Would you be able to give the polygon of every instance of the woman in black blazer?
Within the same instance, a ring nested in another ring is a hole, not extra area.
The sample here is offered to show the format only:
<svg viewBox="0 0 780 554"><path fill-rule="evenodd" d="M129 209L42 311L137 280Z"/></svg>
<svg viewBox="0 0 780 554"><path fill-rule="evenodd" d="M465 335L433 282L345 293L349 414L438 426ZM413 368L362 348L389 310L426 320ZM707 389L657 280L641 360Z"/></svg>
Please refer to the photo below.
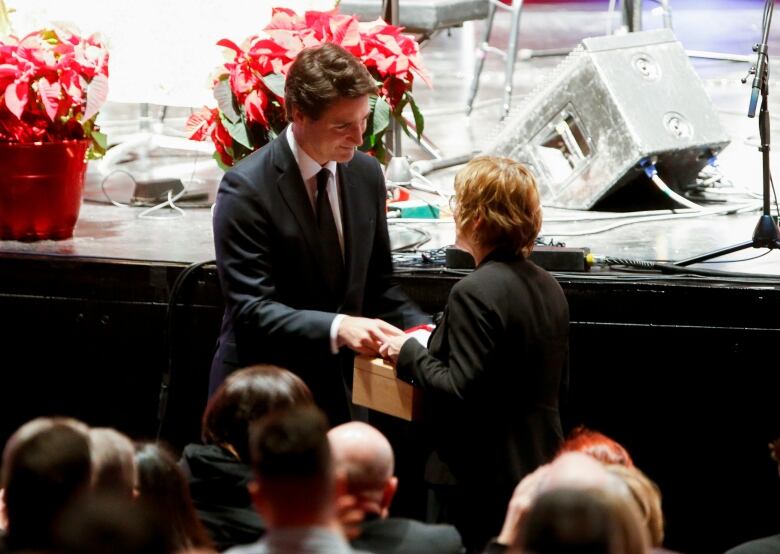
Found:
<svg viewBox="0 0 780 554"><path fill-rule="evenodd" d="M541 226L541 208L534 178L525 166L506 158L480 157L471 161L456 177L454 215L458 246L473 254L477 268L453 287L441 322L431 336L427 349L407 336L394 337L381 348L383 356L397 362L398 376L409 378L425 391L426 424L433 450L425 468L431 495L429 518L454 524L460 531L469 550L477 549L498 532L514 487L522 477L553 457L563 439L558 400L567 382L569 318L567 301L555 278L527 259Z"/></svg>

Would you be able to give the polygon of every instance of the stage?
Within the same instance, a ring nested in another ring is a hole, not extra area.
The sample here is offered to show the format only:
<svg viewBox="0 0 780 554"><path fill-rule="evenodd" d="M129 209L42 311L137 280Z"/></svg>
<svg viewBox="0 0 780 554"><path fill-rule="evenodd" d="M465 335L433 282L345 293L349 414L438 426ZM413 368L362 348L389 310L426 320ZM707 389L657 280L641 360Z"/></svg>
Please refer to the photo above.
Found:
<svg viewBox="0 0 780 554"><path fill-rule="evenodd" d="M780 378L775 349L780 342L780 252L750 249L729 256L733 261L699 265L695 268L740 272L738 276L708 276L595 266L584 272L556 273L571 308L571 388L564 412L567 428L582 423L611 435L627 447L639 467L658 483L663 493L669 548L689 553L722 551L744 540L780 532L780 481L766 444L780 435ZM5 439L20 423L40 414L67 414L94 424L115 426L135 438L153 437L157 430L160 381L170 371L169 401L162 436L176 446L197 439L200 413L205 403L207 374L223 308L215 268L209 209L186 208L184 218L138 219L140 208L122 208L99 202L85 202L73 240L26 243L6 241L0 244L0 348L6 353L0 395L0 438ZM599 213L545 208L544 240L588 249L597 257L674 261L749 240L760 212L641 221L596 233L616 220L593 220ZM448 156L479 150L498 126L503 69L500 60L488 57L475 109L469 117L463 111L481 21L434 36L423 48L423 59L433 78L434 90L419 82L415 95L426 118L426 135ZM720 157L720 172L735 185L727 204L754 202L761 188L761 165L757 145L757 121L746 117L750 86L739 83L749 67L743 63L696 59L694 64L732 141ZM760 36L761 2L676 2L672 2L675 32L686 48L748 55ZM604 33L606 3L529 6L521 22L520 49L571 48L583 37ZM407 263L420 253L399 258L397 279L427 312L441 310L458 273L428 264L412 270ZM432 237L420 248L431 249L452 243L453 223L392 223L395 246L417 233ZM561 59L543 57L519 60L515 74L516 103ZM169 313L168 304L177 278L186 267L202 262L182 286ZM457 167L428 175L433 183L447 190ZM404 142L405 153L419 160L426 154L411 142ZM120 126L123 107L114 107L107 127ZM498 14L494 40L499 43L508 26ZM86 197L101 200L99 184L92 180ZM649 9L644 16L647 28L661 25ZM780 107L771 95L770 111L780 115ZM780 44L773 37L770 57Z"/></svg>

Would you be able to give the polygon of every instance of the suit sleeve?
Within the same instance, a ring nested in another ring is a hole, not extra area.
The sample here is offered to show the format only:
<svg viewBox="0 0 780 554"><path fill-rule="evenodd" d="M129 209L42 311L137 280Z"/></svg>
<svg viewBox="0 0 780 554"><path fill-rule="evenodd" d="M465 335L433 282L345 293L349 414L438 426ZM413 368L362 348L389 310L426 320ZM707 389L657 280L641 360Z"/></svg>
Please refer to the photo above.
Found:
<svg viewBox="0 0 780 554"><path fill-rule="evenodd" d="M376 186L375 192L376 198L376 230L369 263L366 287L364 315L368 317L376 317L384 320L403 329L409 328L419 324L430 322L430 317L423 313L407 296L394 281L392 277L393 267L390 243L386 217L386 191L384 178L377 162L372 165L375 173L371 180Z"/></svg>
<svg viewBox="0 0 780 554"><path fill-rule="evenodd" d="M445 348L446 359L440 359L432 354L416 340L408 340L402 347L397 364L399 374L411 375L417 384L426 390L436 390L449 396L465 399L479 384L491 362L496 346L496 337L501 334L502 328L499 315L495 308L482 298L477 288L472 285L468 286L462 281L453 288L447 305L442 332L445 332L444 342L448 347L449 353Z"/></svg>
<svg viewBox="0 0 780 554"><path fill-rule="evenodd" d="M213 221L217 266L228 311L234 323L237 341L262 342L265 351L305 352L313 347L330 352L329 336L330 326L336 314L321 311L295 309L279 301L273 278L273 264L270 246L274 238L274 230L266 209L252 194L252 187L239 172L226 172L221 184Z"/></svg>

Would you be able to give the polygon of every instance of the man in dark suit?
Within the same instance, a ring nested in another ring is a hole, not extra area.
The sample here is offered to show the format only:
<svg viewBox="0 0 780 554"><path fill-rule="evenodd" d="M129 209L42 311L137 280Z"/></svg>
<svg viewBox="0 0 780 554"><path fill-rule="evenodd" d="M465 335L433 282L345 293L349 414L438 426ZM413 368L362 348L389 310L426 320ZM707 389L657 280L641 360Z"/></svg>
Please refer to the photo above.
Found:
<svg viewBox="0 0 780 554"><path fill-rule="evenodd" d="M456 529L449 525L431 525L408 519L387 516L398 485L398 480L394 475L394 457L390 442L376 429L362 422L350 422L331 429L328 435L337 478L345 484L341 497L337 499L342 523L354 548L381 554L395 554L424 552L428 554L458 554L464 551L460 536Z"/></svg>
<svg viewBox="0 0 780 554"><path fill-rule="evenodd" d="M214 231L218 270L226 306L218 348L211 368L210 391L214 391L228 373L253 363L270 363L293 370L309 385L316 401L335 425L356 415L348 396L351 386L353 351L375 355L381 342L402 331L382 319L400 326L412 326L425 318L391 282L392 263L385 214L385 186L381 168L375 159L355 150L362 143L369 111L369 96L376 93L376 83L361 62L341 47L329 43L302 51L288 70L285 88L285 104L290 125L276 139L225 174L219 189L214 216Z"/></svg>

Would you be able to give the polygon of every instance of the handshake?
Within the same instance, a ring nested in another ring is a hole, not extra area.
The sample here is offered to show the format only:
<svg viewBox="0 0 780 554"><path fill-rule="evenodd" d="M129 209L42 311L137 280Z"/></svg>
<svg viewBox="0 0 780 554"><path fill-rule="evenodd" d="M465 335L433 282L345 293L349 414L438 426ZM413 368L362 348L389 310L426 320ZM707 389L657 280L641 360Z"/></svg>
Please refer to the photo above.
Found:
<svg viewBox="0 0 780 554"><path fill-rule="evenodd" d="M380 356L385 359L393 362L397 361L398 355L404 343L412 337L400 329L382 320L359 317L345 316L339 324L338 333L338 343L339 347L345 346L358 353L370 356Z"/></svg>

